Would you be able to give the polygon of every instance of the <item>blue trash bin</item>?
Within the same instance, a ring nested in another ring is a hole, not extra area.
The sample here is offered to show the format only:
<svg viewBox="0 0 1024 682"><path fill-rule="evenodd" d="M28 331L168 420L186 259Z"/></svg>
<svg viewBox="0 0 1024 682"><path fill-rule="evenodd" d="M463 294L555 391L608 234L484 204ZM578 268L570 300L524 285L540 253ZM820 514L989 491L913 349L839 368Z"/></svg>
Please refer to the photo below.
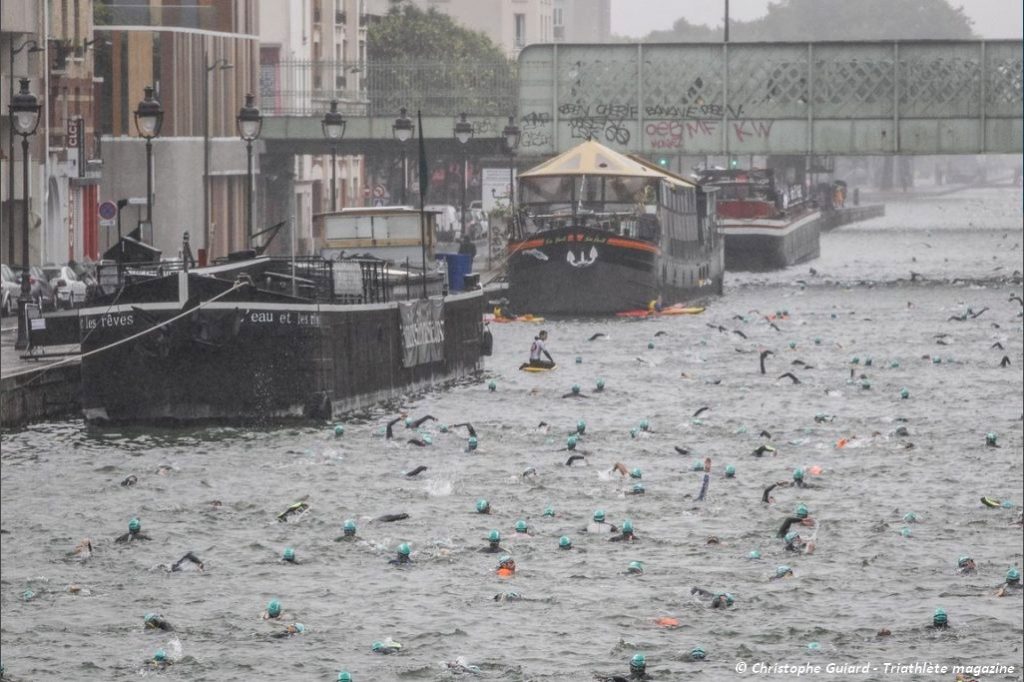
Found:
<svg viewBox="0 0 1024 682"><path fill-rule="evenodd" d="M459 254L445 254L445 259L447 264L449 287L449 291L464 291L464 277L472 271L472 263L473 257L469 255Z"/></svg>

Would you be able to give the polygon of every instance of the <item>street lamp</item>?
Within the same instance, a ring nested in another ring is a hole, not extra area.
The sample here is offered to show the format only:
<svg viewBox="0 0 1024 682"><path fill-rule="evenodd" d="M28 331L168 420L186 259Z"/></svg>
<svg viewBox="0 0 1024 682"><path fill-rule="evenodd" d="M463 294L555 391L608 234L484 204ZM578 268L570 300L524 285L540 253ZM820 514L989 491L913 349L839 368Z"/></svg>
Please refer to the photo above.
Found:
<svg viewBox="0 0 1024 682"><path fill-rule="evenodd" d="M29 137L35 133L38 123L41 106L36 97L29 90L29 79L24 78L20 80L20 92L12 98L9 107L14 131L22 137L23 193L22 274L21 289L18 305L18 332L15 348L22 351L28 347L28 331L25 318L25 307L30 300L29 218L30 208L29 185Z"/></svg>
<svg viewBox="0 0 1024 682"><path fill-rule="evenodd" d="M407 163L407 151L405 143L413 137L415 130L415 126L411 120L407 115L407 109L403 106L400 110L400 116L394 120L393 128L393 136L401 144L402 154L402 170L403 174L402 183L402 206L408 204L407 195L408 174Z"/></svg>
<svg viewBox="0 0 1024 682"><path fill-rule="evenodd" d="M204 106L203 111L204 168L203 183L203 238L202 247L208 258L210 247L210 215L211 211L209 191L209 184L211 160L210 155L209 102L209 85L210 73L217 68L222 71L234 68L232 64L226 59L217 59L211 64L207 63L208 57L204 52L203 97Z"/></svg>
<svg viewBox="0 0 1024 682"><path fill-rule="evenodd" d="M515 229L515 207L514 200L515 194L514 190L515 176L515 152L520 143L521 137L521 131L519 127L515 125L515 116L509 116L507 125L503 130L504 144L509 157L510 166L509 171L509 224L510 228Z"/></svg>
<svg viewBox="0 0 1024 682"><path fill-rule="evenodd" d="M152 140L159 136L164 113L159 102L153 98L154 89L152 86L145 86L144 91L144 99L140 101L134 114L135 124L138 132L146 141L147 190L146 201L147 210L146 221L149 225L152 234L152 199L153 195L152 186L152 175L153 171L152 156Z"/></svg>
<svg viewBox="0 0 1024 682"><path fill-rule="evenodd" d="M343 138L347 122L343 115L338 112L338 101L334 98L330 104L330 110L325 113L321 123L324 136L332 143L331 152L332 173L331 188L331 197L332 211L337 211L337 155L338 141Z"/></svg>
<svg viewBox="0 0 1024 682"><path fill-rule="evenodd" d="M28 39L17 48L10 51L9 91L8 103L14 102L14 66L15 56L27 48L29 53L43 52L44 48L39 46L36 40ZM13 261L15 249L15 240L13 227L14 221L14 204L13 200L14 186L13 163L8 174L8 195L9 199L8 224L11 228L9 232L9 246L8 257ZM14 125L9 125L9 157L13 162L14 152Z"/></svg>
<svg viewBox="0 0 1024 682"><path fill-rule="evenodd" d="M251 246L253 235L253 143L260 135L263 119L259 109L254 106L254 95L246 93L245 104L240 110L236 120L239 136L246 142L247 150L247 191L246 195L247 209L247 249Z"/></svg>
<svg viewBox="0 0 1024 682"><path fill-rule="evenodd" d="M461 222L462 236L466 236L466 204L467 178L468 155L466 149L468 142L472 139L474 132L472 123L467 122L467 113L460 113L459 118L454 127L454 134L455 138L461 145L463 149L463 163L461 199L462 203L461 210Z"/></svg>

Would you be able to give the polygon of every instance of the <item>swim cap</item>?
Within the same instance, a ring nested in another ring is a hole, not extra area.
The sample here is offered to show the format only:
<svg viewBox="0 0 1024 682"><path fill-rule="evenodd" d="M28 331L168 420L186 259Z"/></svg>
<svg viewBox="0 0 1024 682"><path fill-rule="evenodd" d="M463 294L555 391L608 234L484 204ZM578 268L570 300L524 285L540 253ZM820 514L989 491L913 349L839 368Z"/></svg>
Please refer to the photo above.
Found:
<svg viewBox="0 0 1024 682"><path fill-rule="evenodd" d="M521 519L516 522L515 527L516 532L521 533L526 533L528 529L527 521Z"/></svg>
<svg viewBox="0 0 1024 682"><path fill-rule="evenodd" d="M409 544L405 543L401 543L397 549L398 554L404 556L409 556L411 551Z"/></svg>
<svg viewBox="0 0 1024 682"><path fill-rule="evenodd" d="M378 641L374 641L371 645L371 649L375 652L383 650L384 646L382 642Z"/></svg>
<svg viewBox="0 0 1024 682"><path fill-rule="evenodd" d="M603 379L599 378L596 382L596 386L598 390L603 389L605 385L605 383Z"/></svg>
<svg viewBox="0 0 1024 682"><path fill-rule="evenodd" d="M796 468L793 473L793 480L802 480L804 477L804 472L802 468Z"/></svg>
<svg viewBox="0 0 1024 682"><path fill-rule="evenodd" d="M305 628L304 624L300 623L295 623L294 625L296 632L300 634L304 632Z"/></svg>
<svg viewBox="0 0 1024 682"><path fill-rule="evenodd" d="M958 567L964 567L970 560L971 562L971 557L965 555L961 555L958 559Z"/></svg>
<svg viewBox="0 0 1024 682"><path fill-rule="evenodd" d="M344 433L344 426L340 425L335 425L333 430L336 437L341 437Z"/></svg>
<svg viewBox="0 0 1024 682"><path fill-rule="evenodd" d="M346 671L343 671L338 674L337 682L352 682L353 679L350 673Z"/></svg>
<svg viewBox="0 0 1024 682"><path fill-rule="evenodd" d="M694 460L691 466L691 471L702 471L704 468L704 463L699 460Z"/></svg>
<svg viewBox="0 0 1024 682"><path fill-rule="evenodd" d="M639 424L639 428L644 431L647 431L649 428L649 421L646 419L642 419Z"/></svg>
<svg viewBox="0 0 1024 682"><path fill-rule="evenodd" d="M781 577L792 573L792 569L787 565L781 565L777 567L775 575L776 574L777 577Z"/></svg>
<svg viewBox="0 0 1024 682"><path fill-rule="evenodd" d="M636 438L638 434L638 428L634 427L630 429L630 434L631 438Z"/></svg>
<svg viewBox="0 0 1024 682"><path fill-rule="evenodd" d="M753 560L754 559L761 559L761 553L757 550L753 550L748 554L748 558Z"/></svg>
<svg viewBox="0 0 1024 682"><path fill-rule="evenodd" d="M643 573L644 569L643 567L643 563L639 561L631 561L628 566L628 572L633 573Z"/></svg>
<svg viewBox="0 0 1024 682"><path fill-rule="evenodd" d="M486 499L478 499L476 503L476 509L478 513L484 513L490 510L490 505Z"/></svg>
<svg viewBox="0 0 1024 682"><path fill-rule="evenodd" d="M714 599L725 602L726 606L733 606L735 600L733 596L729 593L720 593L715 595Z"/></svg>
<svg viewBox="0 0 1024 682"><path fill-rule="evenodd" d="M797 517L802 519L807 518L809 512L807 507L802 503L801 503L796 507L795 514Z"/></svg>
<svg viewBox="0 0 1024 682"><path fill-rule="evenodd" d="M867 379L863 379L861 383L861 388L864 390L868 390L872 387L870 383Z"/></svg>
<svg viewBox="0 0 1024 682"><path fill-rule="evenodd" d="M907 523L912 523L917 521L918 519L917 515L912 511L906 513L903 517L903 521Z"/></svg>
<svg viewBox="0 0 1024 682"><path fill-rule="evenodd" d="M512 557L508 555L503 555L499 558L498 563L499 567L505 566L509 564L513 564L514 566L514 561Z"/></svg>
<svg viewBox="0 0 1024 682"><path fill-rule="evenodd" d="M985 437L985 441L987 445L992 445L996 444L997 440L996 434L992 432L988 432Z"/></svg>
<svg viewBox="0 0 1024 682"><path fill-rule="evenodd" d="M353 520L350 519L345 521L343 527L343 531L347 534L351 535L356 533L357 527Z"/></svg>
<svg viewBox="0 0 1024 682"><path fill-rule="evenodd" d="M599 509L594 511L593 516L593 520L596 522L601 523L605 521L605 514L604 510Z"/></svg>
<svg viewBox="0 0 1024 682"><path fill-rule="evenodd" d="M873 361L871 357L867 357L864 362L865 367L866 366L871 366L873 365Z"/></svg>
<svg viewBox="0 0 1024 682"><path fill-rule="evenodd" d="M642 483L635 483L631 491L635 494L645 494L645 488Z"/></svg>
<svg viewBox="0 0 1024 682"><path fill-rule="evenodd" d="M275 617L279 616L282 610L282 606L279 600L274 599L269 602L267 606L267 614L271 617Z"/></svg>
<svg viewBox="0 0 1024 682"><path fill-rule="evenodd" d="M790 341L789 344L788 343L790 349L795 349L796 345L797 344L793 341Z"/></svg>
<svg viewBox="0 0 1024 682"><path fill-rule="evenodd" d="M492 380L488 383L488 387L489 391L493 391L492 392L496 390L496 382Z"/></svg>
<svg viewBox="0 0 1024 682"><path fill-rule="evenodd" d="M799 534L795 531L790 531L785 535L784 540L787 544L791 544L799 538Z"/></svg>
<svg viewBox="0 0 1024 682"><path fill-rule="evenodd" d="M654 344L653 342L649 342L647 347L649 348L647 349L652 349L654 348Z"/></svg>
<svg viewBox="0 0 1024 682"><path fill-rule="evenodd" d="M1014 507L1014 503L1010 500L1006 499L1007 500L1002 500L1001 505L1002 508L1007 509L1011 509Z"/></svg>
<svg viewBox="0 0 1024 682"><path fill-rule="evenodd" d="M488 539L489 542L500 542L501 537L499 530L494 529L489 532Z"/></svg>
<svg viewBox="0 0 1024 682"><path fill-rule="evenodd" d="M903 527L900 532L903 537L911 537L912 533L911 529L907 527Z"/></svg>
<svg viewBox="0 0 1024 682"><path fill-rule="evenodd" d="M574 395L580 393L580 386L577 384L573 384L571 387L571 391Z"/></svg>
<svg viewBox="0 0 1024 682"><path fill-rule="evenodd" d="M428 445L432 444L432 437L428 434L424 434L420 437L424 443Z"/></svg>
<svg viewBox="0 0 1024 682"><path fill-rule="evenodd" d="M478 440L476 436L471 436L468 438L467 445L468 449L473 450L477 448L478 444Z"/></svg>
<svg viewBox="0 0 1024 682"><path fill-rule="evenodd" d="M582 364L582 357L580 356L576 356L575 359L575 363L578 364Z"/></svg>
<svg viewBox="0 0 1024 682"><path fill-rule="evenodd" d="M892 361L890 364L890 368L898 368L900 365L901 364L897 361Z"/></svg>
<svg viewBox="0 0 1024 682"><path fill-rule="evenodd" d="M162 649L157 649L153 656L153 660L156 662L165 662L167 658L166 652Z"/></svg>
<svg viewBox="0 0 1024 682"><path fill-rule="evenodd" d="M578 434L583 434L586 429L586 422L582 419L578 419L576 427Z"/></svg>
<svg viewBox="0 0 1024 682"><path fill-rule="evenodd" d="M571 548L572 544L571 539L567 536L561 536L559 540L559 547L563 549L567 549Z"/></svg>
<svg viewBox="0 0 1024 682"><path fill-rule="evenodd" d="M148 624L152 621L154 621L159 617L158 614L152 613L148 613L144 615L144 623Z"/></svg>
<svg viewBox="0 0 1024 682"><path fill-rule="evenodd" d="M548 517L553 517L555 516L555 512L552 506L547 506L543 512L543 516Z"/></svg>
<svg viewBox="0 0 1024 682"><path fill-rule="evenodd" d="M933 357L932 360L933 364L940 364L941 362L941 358L936 356L937 357Z"/></svg>
<svg viewBox="0 0 1024 682"><path fill-rule="evenodd" d="M634 529L631 520L627 519L623 521L621 529L623 533L632 533Z"/></svg>
<svg viewBox="0 0 1024 682"><path fill-rule="evenodd" d="M900 389L899 394L901 399L908 399L910 394L908 388L907 390L905 387Z"/></svg>
<svg viewBox="0 0 1024 682"><path fill-rule="evenodd" d="M815 345L820 345L822 341L823 340L819 337L815 337L814 340Z"/></svg>
<svg viewBox="0 0 1024 682"><path fill-rule="evenodd" d="M567 437L567 448L570 450L574 450L578 442L578 437L574 434Z"/></svg>
<svg viewBox="0 0 1024 682"><path fill-rule="evenodd" d="M948 622L948 618L947 614L943 608L937 608L934 613L933 619L933 623L937 625L943 625Z"/></svg>
<svg viewBox="0 0 1024 682"><path fill-rule="evenodd" d="M295 553L293 548L288 547L284 549L282 557L285 561L292 562L295 560Z"/></svg>
<svg viewBox="0 0 1024 682"><path fill-rule="evenodd" d="M646 665L646 660L645 655L641 653L636 653L631 659L629 665L632 670L636 670L643 671Z"/></svg>
<svg viewBox="0 0 1024 682"><path fill-rule="evenodd" d="M638 479L642 478L642 472L640 468L633 468L629 473L630 478Z"/></svg>
<svg viewBox="0 0 1024 682"><path fill-rule="evenodd" d="M140 531L141 527L141 521L137 518L133 518L129 521L128 528L130 533L136 533Z"/></svg>
<svg viewBox="0 0 1024 682"><path fill-rule="evenodd" d="M1006 577L1006 582L1020 582L1020 574L1019 570L1015 567L1011 567L1007 572Z"/></svg>
<svg viewBox="0 0 1024 682"><path fill-rule="evenodd" d="M821 644L815 641L811 641L813 642L808 643L807 648L811 651L817 651L821 649Z"/></svg>
<svg viewBox="0 0 1024 682"><path fill-rule="evenodd" d="M439 431L442 433L448 433L450 427L446 424L442 424L440 425L439 426Z"/></svg>
<svg viewBox="0 0 1024 682"><path fill-rule="evenodd" d="M24 600L28 601L32 599L36 596L35 592L31 589L26 589L21 595Z"/></svg>
<svg viewBox="0 0 1024 682"><path fill-rule="evenodd" d="M411 417L406 417L404 421L405 426L407 427L411 427L413 423L413 421Z"/></svg>
<svg viewBox="0 0 1024 682"><path fill-rule="evenodd" d="M851 365L852 364L858 364L861 362L860 361L859 357L855 356L850 360Z"/></svg>
<svg viewBox="0 0 1024 682"><path fill-rule="evenodd" d="M725 469L725 477L731 478L735 476L736 471L735 466L731 465L727 465Z"/></svg>
<svg viewBox="0 0 1024 682"><path fill-rule="evenodd" d="M705 651L700 646L693 648L690 654L691 658L695 660L704 660L706 656Z"/></svg>

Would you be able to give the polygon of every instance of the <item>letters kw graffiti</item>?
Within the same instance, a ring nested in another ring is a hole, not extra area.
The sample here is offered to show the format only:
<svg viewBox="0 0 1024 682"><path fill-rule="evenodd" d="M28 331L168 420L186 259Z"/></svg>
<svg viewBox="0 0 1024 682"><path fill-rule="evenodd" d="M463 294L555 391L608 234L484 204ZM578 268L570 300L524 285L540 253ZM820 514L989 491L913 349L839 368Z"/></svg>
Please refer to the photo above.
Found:
<svg viewBox="0 0 1024 682"><path fill-rule="evenodd" d="M722 121L714 119L698 119L696 120L665 120L648 122L645 127L646 141L649 147L655 149L681 149L686 147L685 142L700 138L709 138L720 134ZM728 121L728 128L736 141L742 143L749 139L770 139L773 121L752 120Z"/></svg>

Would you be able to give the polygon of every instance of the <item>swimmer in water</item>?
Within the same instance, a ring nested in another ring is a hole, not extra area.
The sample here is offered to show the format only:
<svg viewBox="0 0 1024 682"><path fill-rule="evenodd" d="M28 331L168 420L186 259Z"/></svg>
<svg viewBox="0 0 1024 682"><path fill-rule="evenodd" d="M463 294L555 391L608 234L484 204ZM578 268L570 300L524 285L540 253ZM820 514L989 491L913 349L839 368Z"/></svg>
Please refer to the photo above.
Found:
<svg viewBox="0 0 1024 682"><path fill-rule="evenodd" d="M410 517L408 513L400 513L396 514L386 514L376 518L376 521L389 523L408 519Z"/></svg>
<svg viewBox="0 0 1024 682"><path fill-rule="evenodd" d="M790 527L794 524L800 524L806 526L811 526L815 525L814 520L809 517L809 512L807 508L804 504L800 503L796 508L794 516L786 518L777 533L777 537L784 538L790 531Z"/></svg>
<svg viewBox="0 0 1024 682"><path fill-rule="evenodd" d="M133 475L129 475L119 483L123 487L130 487L135 485L138 481L137 476Z"/></svg>
<svg viewBox="0 0 1024 682"><path fill-rule="evenodd" d="M946 611L941 608L937 608L934 613L932 624L926 627L930 629L948 629L949 627L948 617Z"/></svg>
<svg viewBox="0 0 1024 682"><path fill-rule="evenodd" d="M401 650L402 646L401 644L390 639L385 642L376 641L371 644L371 651L376 654L387 655L397 653Z"/></svg>
<svg viewBox="0 0 1024 682"><path fill-rule="evenodd" d="M622 478L628 477L637 479L642 478L642 471L638 468L628 469L622 462L616 462L608 473L618 472Z"/></svg>
<svg viewBox="0 0 1024 682"><path fill-rule="evenodd" d="M432 439L430 435L425 434L420 435L420 436L407 440L407 443L419 447L424 447L428 446L432 444Z"/></svg>
<svg viewBox="0 0 1024 682"><path fill-rule="evenodd" d="M627 682L630 680L650 680L654 678L646 672L646 660L645 655L641 653L637 653L631 659L629 663L629 672L628 676L611 675L613 676L596 677L603 682Z"/></svg>
<svg viewBox="0 0 1024 682"><path fill-rule="evenodd" d="M962 555L958 558L956 571L957 575L972 575L976 573L976 565L974 559L966 555Z"/></svg>
<svg viewBox="0 0 1024 682"><path fill-rule="evenodd" d="M555 362L545 347L544 344L548 337L546 330L541 330L532 343L530 351L530 358L529 362L521 364L520 369L531 367L549 369L555 366Z"/></svg>
<svg viewBox="0 0 1024 682"><path fill-rule="evenodd" d="M504 555L499 558L496 572L499 577L510 577L516 573L516 564L513 558L508 555Z"/></svg>
<svg viewBox="0 0 1024 682"><path fill-rule="evenodd" d="M491 507L489 503L486 499L478 499L475 505L476 512L482 514L491 514Z"/></svg>
<svg viewBox="0 0 1024 682"><path fill-rule="evenodd" d="M204 564L194 553L190 551L183 556L170 566L170 572L178 572L186 570L193 565L198 572L204 572Z"/></svg>
<svg viewBox="0 0 1024 682"><path fill-rule="evenodd" d="M775 355L771 350L765 350L760 353L760 371L762 375L766 374L765 360L769 356Z"/></svg>
<svg viewBox="0 0 1024 682"><path fill-rule="evenodd" d="M158 629L164 631L174 631L174 626L160 614L156 613L147 613L144 617L144 627L147 629Z"/></svg>
<svg viewBox="0 0 1024 682"><path fill-rule="evenodd" d="M291 505L277 516L278 522L287 522L290 517L301 518L309 509L309 505L302 500Z"/></svg>
<svg viewBox="0 0 1024 682"><path fill-rule="evenodd" d="M356 523L351 519L347 519L343 525L343 535L335 538L335 542L344 541L350 542L356 540L357 528Z"/></svg>
<svg viewBox="0 0 1024 682"><path fill-rule="evenodd" d="M288 638L303 634L305 631L305 626L301 623L288 624L284 629L273 632L270 636L274 638Z"/></svg>
<svg viewBox="0 0 1024 682"><path fill-rule="evenodd" d="M635 483L631 489L624 494L631 495L644 495L646 491L644 485L641 483Z"/></svg>
<svg viewBox="0 0 1024 682"><path fill-rule="evenodd" d="M784 536L785 548L786 551L794 552L811 553L812 544L806 543L796 531L790 531Z"/></svg>
<svg viewBox="0 0 1024 682"><path fill-rule="evenodd" d="M479 549L478 551L482 553L507 553L507 550L500 545L501 539L500 531L494 529L489 532L487 540L489 541L487 546Z"/></svg>
<svg viewBox="0 0 1024 682"><path fill-rule="evenodd" d="M82 561L89 559L92 555L93 549L90 538L84 538L73 549L69 556L75 559Z"/></svg>
<svg viewBox="0 0 1024 682"><path fill-rule="evenodd" d="M794 577L794 573L792 569L787 565L781 565L777 567L774 576L769 577L769 581L772 581L781 579Z"/></svg>
<svg viewBox="0 0 1024 682"><path fill-rule="evenodd" d="M703 601L707 601L712 608L727 608L733 606L735 599L730 593L713 593L707 590L697 587L693 587L690 594Z"/></svg>
<svg viewBox="0 0 1024 682"><path fill-rule="evenodd" d="M408 478L412 478L425 471L429 468L425 465L421 465L410 471L403 473Z"/></svg>
<svg viewBox="0 0 1024 682"><path fill-rule="evenodd" d="M286 618L280 601L276 599L272 599L268 604L261 617L264 620L281 620Z"/></svg>
<svg viewBox="0 0 1024 682"><path fill-rule="evenodd" d="M581 532L600 534L601 533L613 533L618 531L617 527L607 522L604 510L600 509L594 511L592 518L592 522L588 524L585 528L581 529Z"/></svg>
<svg viewBox="0 0 1024 682"><path fill-rule="evenodd" d="M569 456L565 463L565 466L572 466L576 462L581 460L583 464L587 464L586 463L585 455L577 453Z"/></svg>
<svg viewBox="0 0 1024 682"><path fill-rule="evenodd" d="M397 417L388 422L386 426L385 435L385 439L388 440L392 439L394 437L393 428L395 424L396 424L407 416L406 413L402 413Z"/></svg>
<svg viewBox="0 0 1024 682"><path fill-rule="evenodd" d="M172 662L167 655L166 651L163 649L158 649L148 663L149 667L159 669L163 669L172 665Z"/></svg>
<svg viewBox="0 0 1024 682"><path fill-rule="evenodd" d="M774 456L776 452L776 448L766 444L762 444L756 449L750 453L754 456L761 457L766 453L770 453Z"/></svg>
<svg viewBox="0 0 1024 682"><path fill-rule="evenodd" d="M429 414L416 420L406 419L405 424L406 428L418 429L424 423L431 420L436 421L436 418Z"/></svg>
<svg viewBox="0 0 1024 682"><path fill-rule="evenodd" d="M1020 572L1016 567L1012 567L1007 571L1004 584L999 587L995 594L998 597L1003 597L1009 594L1018 594L1022 592L1022 588Z"/></svg>
<svg viewBox="0 0 1024 682"><path fill-rule="evenodd" d="M128 528L128 532L117 538L114 542L121 543L129 543L135 541L147 541L152 539L148 536L141 532L141 521L137 518L132 518L129 523Z"/></svg>
<svg viewBox="0 0 1024 682"><path fill-rule="evenodd" d="M813 487L805 482L804 477L804 471L801 467L794 470L792 477L793 479L793 485L798 488L809 488Z"/></svg>
<svg viewBox="0 0 1024 682"><path fill-rule="evenodd" d="M401 543L398 547L396 553L396 557L388 562L391 565L399 565L410 564L412 563L411 556L411 547L406 543Z"/></svg>
<svg viewBox="0 0 1024 682"><path fill-rule="evenodd" d="M622 524L620 534L616 535L609 539L610 542L632 542L640 540L635 534L633 525L630 519L625 519Z"/></svg>
<svg viewBox="0 0 1024 682"><path fill-rule="evenodd" d="M560 398L590 398L587 395L582 393L579 384L573 384L569 393L563 394Z"/></svg>
<svg viewBox="0 0 1024 682"><path fill-rule="evenodd" d="M492 600L501 603L512 601L521 601L525 598L519 593L510 591L508 592L502 592L493 596Z"/></svg>
<svg viewBox="0 0 1024 682"><path fill-rule="evenodd" d="M768 504L774 502L774 498L769 494L777 487L789 487L789 481L780 481L770 485L764 489L762 497L762 502Z"/></svg>
<svg viewBox="0 0 1024 682"><path fill-rule="evenodd" d="M464 423L455 424L450 427L451 429L466 427L469 437L475 438L477 437L477 433L474 427L471 423L466 422Z"/></svg>

